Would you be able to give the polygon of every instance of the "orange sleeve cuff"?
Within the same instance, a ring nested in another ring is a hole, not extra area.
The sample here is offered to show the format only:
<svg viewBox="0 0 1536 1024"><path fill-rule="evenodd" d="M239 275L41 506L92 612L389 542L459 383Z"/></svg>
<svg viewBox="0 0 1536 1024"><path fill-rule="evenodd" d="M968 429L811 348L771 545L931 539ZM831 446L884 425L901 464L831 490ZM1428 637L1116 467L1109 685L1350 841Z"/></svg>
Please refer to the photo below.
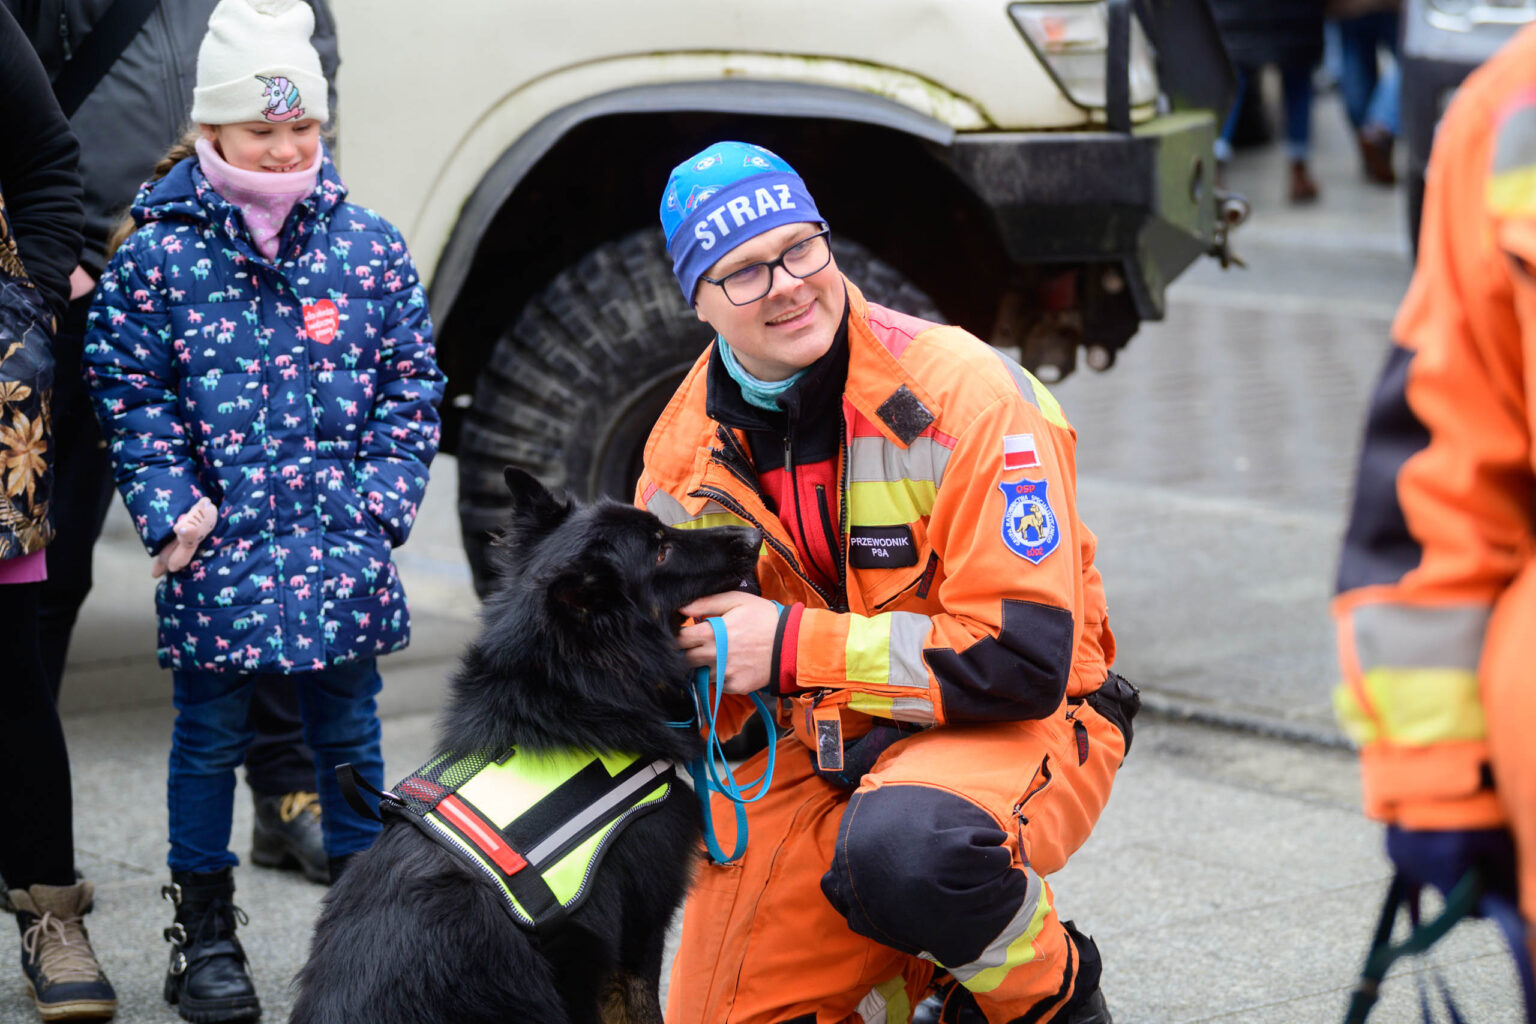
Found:
<svg viewBox="0 0 1536 1024"><path fill-rule="evenodd" d="M1487 780L1488 753L1485 743L1471 741L1423 747L1409 747L1378 743L1368 744L1361 752L1364 811L1370 818L1414 829L1462 829L1496 827L1506 824L1506 816Z"/></svg>

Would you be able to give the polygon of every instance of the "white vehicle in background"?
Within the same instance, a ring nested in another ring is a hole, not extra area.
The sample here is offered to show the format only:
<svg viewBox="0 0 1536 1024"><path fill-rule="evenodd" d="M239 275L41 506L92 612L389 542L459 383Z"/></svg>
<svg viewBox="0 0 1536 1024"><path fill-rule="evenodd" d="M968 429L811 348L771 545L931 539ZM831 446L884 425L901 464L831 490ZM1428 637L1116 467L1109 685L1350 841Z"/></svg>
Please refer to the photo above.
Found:
<svg viewBox="0 0 1536 1024"><path fill-rule="evenodd" d="M341 163L353 195L402 226L429 287L441 361L450 378L444 447L460 457L460 512L469 561L483 582L487 534L505 521L504 464L513 463L575 493L629 496L648 429L710 336L681 299L665 255L656 213L663 183L675 162L721 137L754 141L782 154L806 179L831 223L838 262L876 301L963 326L1018 356L1046 381L1072 373L1080 348L1094 369L1107 369L1143 320L1163 317L1165 286L1202 254L1227 260L1226 232L1242 203L1215 190L1212 143L1231 94L1230 70L1204 0L1090 0L1044 3L997 0L651 0L645 4L609 0L333 0L341 48Z"/></svg>

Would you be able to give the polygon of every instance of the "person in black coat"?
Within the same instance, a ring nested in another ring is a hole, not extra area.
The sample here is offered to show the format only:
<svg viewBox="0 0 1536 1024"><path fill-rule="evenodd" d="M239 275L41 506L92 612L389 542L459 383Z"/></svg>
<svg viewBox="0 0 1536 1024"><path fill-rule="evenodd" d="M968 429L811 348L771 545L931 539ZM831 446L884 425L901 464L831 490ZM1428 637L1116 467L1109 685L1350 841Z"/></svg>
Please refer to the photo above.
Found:
<svg viewBox="0 0 1536 1024"><path fill-rule="evenodd" d="M1324 0L1211 0L1211 7L1238 78L1238 93L1217 145L1217 159L1223 164L1230 160L1233 139L1249 88L1257 88L1258 74L1265 65L1276 64L1281 74L1284 102L1285 148L1289 163L1288 196L1293 203L1315 200L1319 190L1309 171L1313 71L1321 61L1323 48Z"/></svg>
<svg viewBox="0 0 1536 1024"><path fill-rule="evenodd" d="M8 824L0 830L0 862L5 910L15 914L21 934L23 975L40 1015L47 1020L105 1019L115 1014L116 995L95 958L81 918L92 904L93 886L75 874L70 768L64 736L42 664L36 633L41 581L46 576L52 453L49 406L53 369L51 345L54 324L68 303L70 274L80 252L83 212L77 143L26 36L6 9L0 7L0 777L6 780Z"/></svg>

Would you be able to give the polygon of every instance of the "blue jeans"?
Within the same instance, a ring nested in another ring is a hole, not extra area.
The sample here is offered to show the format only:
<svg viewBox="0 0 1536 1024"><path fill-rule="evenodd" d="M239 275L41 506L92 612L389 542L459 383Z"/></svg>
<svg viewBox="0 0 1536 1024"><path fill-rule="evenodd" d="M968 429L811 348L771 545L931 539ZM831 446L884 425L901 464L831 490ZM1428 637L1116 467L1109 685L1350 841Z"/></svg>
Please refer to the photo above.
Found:
<svg viewBox="0 0 1536 1024"><path fill-rule="evenodd" d="M181 670L173 672L174 705L177 711L169 760L168 793L170 848L167 861L172 871L210 871L237 864L239 859L229 851L236 769L255 735L250 723L251 698L259 674ZM383 683L372 658L315 672L273 676L269 681L297 687L305 740L314 752L325 849L329 856L341 856L368 848L380 830L380 824L360 816L346 804L334 774L335 765L350 762L364 779L382 789L381 731L375 699Z"/></svg>
<svg viewBox="0 0 1536 1024"><path fill-rule="evenodd" d="M1357 130L1368 127L1383 129L1394 137L1400 133L1399 103L1400 77L1397 60L1399 14L1394 11L1383 11L1339 21L1337 25L1340 40L1341 62L1339 84L1349 119ZM1385 74L1381 73L1379 63L1381 50L1391 54L1393 59Z"/></svg>
<svg viewBox="0 0 1536 1024"><path fill-rule="evenodd" d="M1307 161L1310 152L1311 112L1314 91L1311 65L1280 65L1283 99L1285 150L1290 160ZM1232 155L1232 141L1248 88L1257 88L1257 77L1261 69L1236 67L1236 91L1234 101L1214 147L1215 154L1220 161L1230 160Z"/></svg>

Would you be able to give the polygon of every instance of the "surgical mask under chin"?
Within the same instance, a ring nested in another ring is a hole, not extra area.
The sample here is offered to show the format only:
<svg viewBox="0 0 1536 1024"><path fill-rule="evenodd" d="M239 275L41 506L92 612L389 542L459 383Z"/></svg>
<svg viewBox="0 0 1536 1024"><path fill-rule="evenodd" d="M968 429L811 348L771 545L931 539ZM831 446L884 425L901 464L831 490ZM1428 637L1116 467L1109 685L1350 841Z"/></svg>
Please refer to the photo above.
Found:
<svg viewBox="0 0 1536 1024"><path fill-rule="evenodd" d="M763 381L752 375L741 366L723 336L717 336L717 346L724 366L728 374L740 387L745 401L752 406L768 411L776 411L780 409L779 399L793 387L806 373L808 369L802 369L782 381Z"/></svg>

